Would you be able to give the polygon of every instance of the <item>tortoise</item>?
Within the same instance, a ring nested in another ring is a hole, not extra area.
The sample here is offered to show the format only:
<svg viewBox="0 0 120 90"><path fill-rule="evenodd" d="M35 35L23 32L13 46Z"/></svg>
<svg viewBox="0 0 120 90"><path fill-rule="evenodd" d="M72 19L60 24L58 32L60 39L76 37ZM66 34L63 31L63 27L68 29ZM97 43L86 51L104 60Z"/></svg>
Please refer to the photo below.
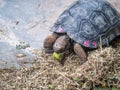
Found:
<svg viewBox="0 0 120 90"><path fill-rule="evenodd" d="M51 29L49 30L53 33L52 34L47 36L44 41L44 46L45 52L49 53L50 52L54 52L61 53L72 48L78 57L82 59L80 60L86 61L87 59L87 55L85 50L93 49L97 49L99 47L99 43L103 46L107 45L116 37L120 35L120 15L116 9L108 2L104 0L78 0L73 4L68 7L58 18Z"/></svg>

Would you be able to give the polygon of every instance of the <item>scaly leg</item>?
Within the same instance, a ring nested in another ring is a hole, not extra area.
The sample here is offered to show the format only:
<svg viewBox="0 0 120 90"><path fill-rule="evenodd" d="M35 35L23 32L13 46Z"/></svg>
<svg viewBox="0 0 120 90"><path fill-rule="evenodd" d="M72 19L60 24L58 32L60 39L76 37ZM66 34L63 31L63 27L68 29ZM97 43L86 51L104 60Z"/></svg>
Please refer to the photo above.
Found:
<svg viewBox="0 0 120 90"><path fill-rule="evenodd" d="M52 53L53 51L53 45L58 37L59 37L59 35L55 33L52 33L52 34L46 37L44 41L44 48L46 53Z"/></svg>
<svg viewBox="0 0 120 90"><path fill-rule="evenodd" d="M80 63L85 63L83 62L87 61L87 56L84 50L81 46L80 44L76 43L75 43L73 47L74 47L74 51L79 58L81 59Z"/></svg>

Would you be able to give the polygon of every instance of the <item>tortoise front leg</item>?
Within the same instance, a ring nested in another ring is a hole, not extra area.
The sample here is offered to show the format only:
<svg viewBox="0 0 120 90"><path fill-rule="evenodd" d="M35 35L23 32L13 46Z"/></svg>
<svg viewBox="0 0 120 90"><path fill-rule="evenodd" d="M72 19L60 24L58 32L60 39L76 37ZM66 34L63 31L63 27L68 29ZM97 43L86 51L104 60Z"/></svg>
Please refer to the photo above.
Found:
<svg viewBox="0 0 120 90"><path fill-rule="evenodd" d="M87 56L84 50L81 46L80 44L76 43L74 43L74 47L73 45L74 51L79 58L81 59L80 62L81 64L85 62L86 60L87 62Z"/></svg>
<svg viewBox="0 0 120 90"><path fill-rule="evenodd" d="M45 38L43 47L44 47L46 53L53 53L53 44L54 44L56 40L59 36L57 33L52 33L52 34L48 36Z"/></svg>

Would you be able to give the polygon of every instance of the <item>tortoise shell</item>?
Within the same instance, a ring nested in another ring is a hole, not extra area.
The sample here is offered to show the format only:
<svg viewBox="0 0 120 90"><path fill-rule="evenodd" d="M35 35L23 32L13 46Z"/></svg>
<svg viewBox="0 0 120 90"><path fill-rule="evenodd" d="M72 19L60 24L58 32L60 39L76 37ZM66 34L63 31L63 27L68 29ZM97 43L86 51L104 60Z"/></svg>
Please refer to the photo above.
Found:
<svg viewBox="0 0 120 90"><path fill-rule="evenodd" d="M75 41L84 46L90 48L97 48L98 46L98 44L101 40L101 44L104 45L105 45L111 41L120 34L120 16L118 12L111 6L111 4L104 0L78 0L62 13L57 20L54 25L51 29L52 32L61 33L67 33L68 36Z"/></svg>

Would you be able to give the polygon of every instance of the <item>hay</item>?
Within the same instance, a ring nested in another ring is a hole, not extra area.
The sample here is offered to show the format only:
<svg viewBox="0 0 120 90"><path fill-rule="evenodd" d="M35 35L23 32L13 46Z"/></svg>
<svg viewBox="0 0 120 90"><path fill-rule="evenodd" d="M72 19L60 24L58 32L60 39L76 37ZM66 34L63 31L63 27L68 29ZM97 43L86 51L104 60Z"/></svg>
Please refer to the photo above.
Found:
<svg viewBox="0 0 120 90"><path fill-rule="evenodd" d="M22 67L20 70L0 70L0 86L1 90L91 90L108 90L112 88L114 90L119 90L116 88L120 88L120 40L118 39L112 44L113 46L114 47L110 46L111 47L106 47L101 50L100 49L92 51L88 53L88 61L81 65L80 64L79 60L80 60L77 56L72 53L67 57L65 62L64 65L62 65L57 61L52 59L51 55L47 55L43 53L38 50L34 50L33 53L37 55L36 56L35 62L31 68Z"/></svg>

